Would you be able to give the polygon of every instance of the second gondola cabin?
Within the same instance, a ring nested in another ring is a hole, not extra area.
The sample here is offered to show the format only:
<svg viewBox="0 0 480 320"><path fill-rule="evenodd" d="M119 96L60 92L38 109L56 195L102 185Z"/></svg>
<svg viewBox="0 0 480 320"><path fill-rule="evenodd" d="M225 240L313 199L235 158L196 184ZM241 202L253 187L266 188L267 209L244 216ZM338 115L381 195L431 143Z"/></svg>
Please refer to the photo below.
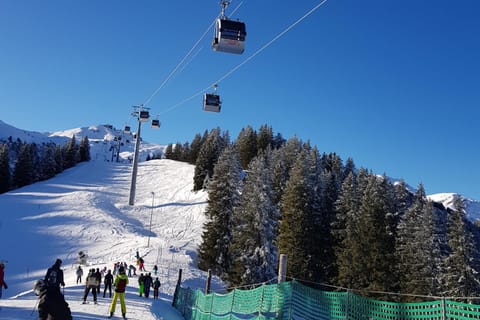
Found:
<svg viewBox="0 0 480 320"><path fill-rule="evenodd" d="M141 110L139 114L139 121L143 122L147 122L149 119L149 112L144 110Z"/></svg>
<svg viewBox="0 0 480 320"><path fill-rule="evenodd" d="M221 108L221 105L220 96L216 94L209 93L205 93L204 95L203 104L203 109L204 111L213 112L220 112Z"/></svg>
<svg viewBox="0 0 480 320"><path fill-rule="evenodd" d="M151 123L151 127L154 128L160 128L160 121L157 119L153 119Z"/></svg>
<svg viewBox="0 0 480 320"><path fill-rule="evenodd" d="M224 18L220 18L216 20L214 33L214 37L212 47L214 51L219 51L228 53L241 54L244 52L245 46L246 30L245 23L238 21L231 20Z"/></svg>

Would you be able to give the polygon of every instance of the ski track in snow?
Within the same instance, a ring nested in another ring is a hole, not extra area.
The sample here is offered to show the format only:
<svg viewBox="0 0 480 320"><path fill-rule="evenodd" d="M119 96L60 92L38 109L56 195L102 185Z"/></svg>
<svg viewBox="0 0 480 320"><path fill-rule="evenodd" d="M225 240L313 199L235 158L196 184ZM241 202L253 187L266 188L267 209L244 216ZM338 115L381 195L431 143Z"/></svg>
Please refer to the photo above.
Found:
<svg viewBox="0 0 480 320"><path fill-rule="evenodd" d="M182 319L178 312L170 306L178 275L179 268L183 269L184 284L194 288L204 288L206 273L195 268L196 251L201 237L207 196L205 192L192 192L194 166L169 160L154 160L139 163L134 207L128 205L132 165L99 161L84 163L66 171L52 179L9 192L0 196L0 244L11 244L15 238L15 246L2 247L0 259L8 260L4 278L9 286L0 300L0 319L31 319L39 316L35 309L37 300L32 291L34 281L44 276L46 271L58 257L62 259L66 285L64 292L75 320L107 318L110 299L102 298L103 284L98 306L94 304L91 292L87 299L88 304L81 304L84 286L76 284L76 260L79 250L88 253L88 266L84 267L84 279L90 268L104 268L113 269L114 262L120 261L135 265L135 256L137 249L144 258L147 271L151 271L155 263L159 268L158 276L162 284L159 300L148 299L138 296L138 283L136 277L131 277L126 296L127 318L143 320ZM221 288L221 281L214 277L211 288ZM119 301L114 318L121 318Z"/></svg>

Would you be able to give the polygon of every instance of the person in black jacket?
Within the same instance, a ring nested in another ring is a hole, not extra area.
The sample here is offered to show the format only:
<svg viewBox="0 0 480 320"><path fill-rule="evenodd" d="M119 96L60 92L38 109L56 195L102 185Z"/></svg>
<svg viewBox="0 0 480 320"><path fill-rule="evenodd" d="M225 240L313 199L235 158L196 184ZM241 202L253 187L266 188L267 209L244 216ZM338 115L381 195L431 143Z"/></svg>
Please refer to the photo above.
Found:
<svg viewBox="0 0 480 320"><path fill-rule="evenodd" d="M39 300L38 305L38 310L39 320L51 320L53 319L72 320L71 311L68 304L61 293L57 288L47 286L44 280L38 280L34 286L34 291L37 296Z"/></svg>
<svg viewBox="0 0 480 320"><path fill-rule="evenodd" d="M103 296L105 299L106 292L108 288L110 298L112 297L112 293L113 275L111 274L111 270L108 270L107 273L104 278L104 289Z"/></svg>
<svg viewBox="0 0 480 320"><path fill-rule="evenodd" d="M62 259L57 259L52 267L48 269L44 279L45 284L50 288L53 288L58 289L59 293L60 291L60 286L65 287L63 271L60 267L62 263Z"/></svg>

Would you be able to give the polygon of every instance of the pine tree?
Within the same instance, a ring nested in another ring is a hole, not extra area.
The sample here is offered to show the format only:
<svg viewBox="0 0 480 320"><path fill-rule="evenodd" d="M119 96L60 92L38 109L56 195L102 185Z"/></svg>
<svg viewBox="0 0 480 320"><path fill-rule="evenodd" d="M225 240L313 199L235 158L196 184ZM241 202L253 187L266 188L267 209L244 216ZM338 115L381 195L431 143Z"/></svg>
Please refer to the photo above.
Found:
<svg viewBox="0 0 480 320"><path fill-rule="evenodd" d="M11 179L9 160L9 149L7 144L0 143L0 194L6 192L10 190L10 177Z"/></svg>
<svg viewBox="0 0 480 320"><path fill-rule="evenodd" d="M79 152L80 162L84 162L89 161L91 160L90 151L90 145L89 140L87 136L85 136L81 141L79 147Z"/></svg>
<svg viewBox="0 0 480 320"><path fill-rule="evenodd" d="M63 172L64 168L64 155L63 148L59 146L55 146L54 158L55 158L56 165L55 170L56 174Z"/></svg>
<svg viewBox="0 0 480 320"><path fill-rule="evenodd" d="M448 244L450 249L450 253L446 261L446 294L450 296L465 297L477 296L480 291L478 271L474 262L478 256L478 250L475 244L473 234L473 227L468 221L466 217L463 201L460 197L456 197L454 204L455 208L448 216Z"/></svg>
<svg viewBox="0 0 480 320"><path fill-rule="evenodd" d="M277 205L280 205L281 199L287 182L290 176L290 171L294 164L296 160L298 155L303 149L302 142L294 136L286 142L282 147L273 151L272 158L272 178L273 184L274 200Z"/></svg>
<svg viewBox="0 0 480 320"><path fill-rule="evenodd" d="M312 220L311 195L309 181L309 171L307 170L306 151L302 151L297 157L297 159L290 173L290 177L286 184L281 203L281 217L279 226L278 245L278 252L281 254L286 254L288 258L288 276L307 280L313 278L312 265L312 257L309 253L309 237L312 233Z"/></svg>
<svg viewBox="0 0 480 320"><path fill-rule="evenodd" d="M227 145L225 138L220 135L220 129L218 128L211 131L206 141L202 145L197 160L194 173L194 191L200 190L207 187L208 181L212 177L213 173L214 167L220 155L223 150Z"/></svg>
<svg viewBox="0 0 480 320"><path fill-rule="evenodd" d="M22 145L19 155L18 154L14 169L13 178L13 185L18 188L31 184L34 180L33 164L30 146L26 143Z"/></svg>
<svg viewBox="0 0 480 320"><path fill-rule="evenodd" d="M66 145L65 145L63 149L64 167L66 169L73 167L78 163L78 147L76 143L76 139L74 134Z"/></svg>
<svg viewBox="0 0 480 320"><path fill-rule="evenodd" d="M258 152L267 150L267 148L272 148L273 146L273 132L272 127L265 124L260 127L260 128L258 132L257 139L257 146Z"/></svg>
<svg viewBox="0 0 480 320"><path fill-rule="evenodd" d="M240 163L241 161L242 168L247 168L250 162L257 154L257 135L255 131L251 126L246 126L248 127L242 129L239 134L237 138L236 143L240 158Z"/></svg>
<svg viewBox="0 0 480 320"><path fill-rule="evenodd" d="M190 151L188 157L188 163L193 164L195 164L197 160L198 155L201 148L202 142L202 138L200 134L196 134L193 140L190 145Z"/></svg>
<svg viewBox="0 0 480 320"><path fill-rule="evenodd" d="M165 158L168 159L172 159L173 161L173 146L170 142L170 145L169 143L165 149Z"/></svg>
<svg viewBox="0 0 480 320"><path fill-rule="evenodd" d="M237 286L265 282L275 277L278 257L277 249L275 245L279 212L278 207L274 204L270 168L270 148L265 153L253 159L250 163L239 205L234 209L233 222L233 236L230 253L232 260L232 270L229 277L230 284Z"/></svg>
<svg viewBox="0 0 480 320"><path fill-rule="evenodd" d="M208 186L208 203L205 213L208 219L204 227L201 244L199 248L199 258L198 265L200 269L205 270L211 269L213 273L225 279L229 273L231 262L228 255L232 234L232 222L233 210L239 203L241 187L241 168L237 152L232 148L227 148L221 155L215 167L213 176Z"/></svg>
<svg viewBox="0 0 480 320"><path fill-rule="evenodd" d="M177 142L174 147L173 150L173 152L172 159L178 161L182 161L183 145L179 142Z"/></svg>
<svg viewBox="0 0 480 320"><path fill-rule="evenodd" d="M340 194L336 204L337 215L332 227L336 245L335 250L338 272L336 283L340 286L351 288L358 287L356 281L356 273L360 268L358 255L360 251L358 240L359 236L359 232L357 228L359 218L358 214L359 210L359 193L358 189L357 178L354 172L350 172L345 179L342 185Z"/></svg>
<svg viewBox="0 0 480 320"><path fill-rule="evenodd" d="M55 176L56 174L56 166L57 164L55 160L55 144L50 144L46 146L40 166L39 170L40 172L40 180L46 180L51 178Z"/></svg>
<svg viewBox="0 0 480 320"><path fill-rule="evenodd" d="M423 185L420 184L414 198L414 202L402 217L398 227L396 249L396 258L398 265L399 284L400 292L417 295L430 295L434 294L434 264L432 254L439 254L434 250L433 233L434 228L433 207L426 197Z"/></svg>
<svg viewBox="0 0 480 320"><path fill-rule="evenodd" d="M390 274L390 266L393 261L392 256L394 252L390 252L389 239L385 218L387 211L387 206L385 196L385 191L382 186L382 179L370 173L367 179L367 183L364 191L360 199L358 223L358 247L352 258L352 266L356 269L355 289L364 289L372 291L383 291L388 290L388 286Z"/></svg>

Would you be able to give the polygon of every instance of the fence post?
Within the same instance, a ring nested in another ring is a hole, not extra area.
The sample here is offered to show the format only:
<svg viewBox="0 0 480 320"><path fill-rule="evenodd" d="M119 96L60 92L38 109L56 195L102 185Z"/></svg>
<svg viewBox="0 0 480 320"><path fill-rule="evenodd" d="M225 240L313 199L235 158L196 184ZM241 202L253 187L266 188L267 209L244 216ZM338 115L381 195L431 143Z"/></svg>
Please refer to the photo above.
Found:
<svg viewBox="0 0 480 320"><path fill-rule="evenodd" d="M211 282L212 273L211 269L208 269L207 281L206 282L205 293L206 295L209 294L210 290Z"/></svg>
<svg viewBox="0 0 480 320"><path fill-rule="evenodd" d="M179 269L179 273L177 283L175 288L172 304L175 308L175 305L178 294L179 289L181 284L182 274L182 269Z"/></svg>
<svg viewBox="0 0 480 320"><path fill-rule="evenodd" d="M443 320L447 319L446 314L446 308L445 297L442 297L442 318Z"/></svg>
<svg viewBox="0 0 480 320"><path fill-rule="evenodd" d="M259 309L259 311L258 315L260 316L262 315L262 311L264 300L264 296L265 288L266 284L263 284L262 287L262 293Z"/></svg>
<svg viewBox="0 0 480 320"><path fill-rule="evenodd" d="M278 283L281 283L286 281L287 262L287 255L285 254L280 254L279 264L278 277Z"/></svg>

